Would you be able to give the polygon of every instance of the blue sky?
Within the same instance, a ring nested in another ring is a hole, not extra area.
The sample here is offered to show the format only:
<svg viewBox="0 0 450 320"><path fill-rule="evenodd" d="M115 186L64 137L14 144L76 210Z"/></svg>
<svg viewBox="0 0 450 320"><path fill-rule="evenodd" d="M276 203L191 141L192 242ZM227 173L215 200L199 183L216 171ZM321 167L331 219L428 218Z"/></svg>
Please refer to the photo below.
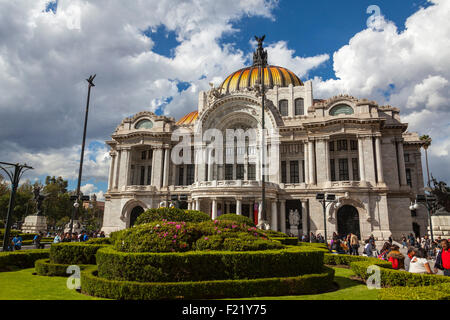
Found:
<svg viewBox="0 0 450 320"><path fill-rule="evenodd" d="M43 180L46 175L60 175L69 180L69 189L76 188L83 125L86 88L84 81L92 72L98 74L93 92L87 135L88 141L82 185L91 185L88 190L95 192L106 192L108 171L107 148L104 143L124 117L146 110L179 118L196 107L198 90L207 90L209 81L221 81L230 73L250 63L254 35L266 35L265 45L285 55L269 58L299 74L302 80L313 79L315 98L327 98L335 94L344 93L399 107L404 121L410 123L410 129L433 136L433 147L430 151L430 163L437 176L450 182L450 171L446 169L450 160L450 124L444 120L449 118L450 46L449 0L348 0L342 1L308 0L197 1L149 0L132 3L116 0L110 0L107 7L102 1L82 0L87 6L81 6L81 29L68 28L68 21L78 0L38 0L28 2L0 1L0 45L9 49L0 53L0 104L0 159L11 162L26 161L36 168L34 175L29 173L26 178ZM380 32L371 32L366 20L374 13L366 13L370 5L378 5L385 20ZM409 27L405 29L405 22L409 18ZM28 121L34 125L22 125Z"/></svg>

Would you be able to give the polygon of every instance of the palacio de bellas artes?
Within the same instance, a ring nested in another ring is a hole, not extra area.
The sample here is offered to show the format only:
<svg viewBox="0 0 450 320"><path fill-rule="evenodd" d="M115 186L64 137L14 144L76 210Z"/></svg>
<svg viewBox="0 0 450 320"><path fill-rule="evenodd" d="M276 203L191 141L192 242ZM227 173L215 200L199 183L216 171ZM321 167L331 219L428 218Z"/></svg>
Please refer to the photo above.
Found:
<svg viewBox="0 0 450 320"><path fill-rule="evenodd" d="M249 217L261 228L281 231L296 236L311 233L325 235L330 239L334 232L345 235L351 232L363 240L372 235L379 242L414 232L426 233L429 222L426 208L421 206L411 212L411 204L418 194L424 193L421 152L424 142L417 133L408 131L408 124L403 122L399 108L348 95L339 95L323 99L315 99L312 81L301 79L286 67L267 64L267 52L264 48L263 38L257 38L258 46L253 55L253 64L229 74L220 85L199 93L197 108L180 119L156 115L145 110L123 120L106 143L110 148L111 159L103 225L106 234L132 226L139 215L148 208L174 206L209 213L212 219L228 212ZM318 195L334 195L324 207Z"/></svg>

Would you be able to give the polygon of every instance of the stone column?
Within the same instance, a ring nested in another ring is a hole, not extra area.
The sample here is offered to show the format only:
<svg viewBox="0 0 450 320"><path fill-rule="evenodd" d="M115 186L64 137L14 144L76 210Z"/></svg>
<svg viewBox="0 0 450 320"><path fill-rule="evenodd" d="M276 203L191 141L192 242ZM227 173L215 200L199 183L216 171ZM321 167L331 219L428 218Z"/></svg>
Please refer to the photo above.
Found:
<svg viewBox="0 0 450 320"><path fill-rule="evenodd" d="M381 149L381 139L380 137L376 137L375 143L376 151L377 171L378 183L384 183L383 170L382 160Z"/></svg>
<svg viewBox="0 0 450 320"><path fill-rule="evenodd" d="M360 177L360 181L366 181L365 173L364 158L363 139L364 138L359 137L358 140L358 149L359 167Z"/></svg>
<svg viewBox="0 0 450 320"><path fill-rule="evenodd" d="M201 199L197 198L195 200L195 210L200 211L200 200Z"/></svg>
<svg viewBox="0 0 450 320"><path fill-rule="evenodd" d="M163 183L163 187L167 187L169 183L169 176L170 160L170 156L169 158L170 152L170 148L166 148L164 152L164 170Z"/></svg>
<svg viewBox="0 0 450 320"><path fill-rule="evenodd" d="M119 150L117 156L115 167L115 173L113 185L116 190L118 189L119 182L120 166L122 150Z"/></svg>
<svg viewBox="0 0 450 320"><path fill-rule="evenodd" d="M213 167L214 165L212 159L212 155L213 149L208 149L208 153L207 151L208 157L208 176L207 180L210 181L214 180L213 179Z"/></svg>
<svg viewBox="0 0 450 320"><path fill-rule="evenodd" d="M301 201L302 209L302 232L303 234L307 234L308 230L308 213L307 202L304 200Z"/></svg>
<svg viewBox="0 0 450 320"><path fill-rule="evenodd" d="M114 176L115 168L116 156L116 152L110 152L111 159L111 163L109 173L108 187L108 191L114 188Z"/></svg>
<svg viewBox="0 0 450 320"><path fill-rule="evenodd" d="M304 143L304 151L305 175L305 183L308 184L310 183L309 176L309 161L308 148L308 144L306 140Z"/></svg>
<svg viewBox="0 0 450 320"><path fill-rule="evenodd" d="M323 139L317 140L316 141L316 151L318 159L320 159L317 164L317 182L320 183L324 183L329 181L330 180L329 175L329 160L328 149L329 151L327 140L322 138Z"/></svg>
<svg viewBox="0 0 450 320"><path fill-rule="evenodd" d="M242 199L237 198L236 201L236 213L237 215L241 215L242 213Z"/></svg>
<svg viewBox="0 0 450 320"><path fill-rule="evenodd" d="M280 200L280 230L281 232L286 233L286 200Z"/></svg>
<svg viewBox="0 0 450 320"><path fill-rule="evenodd" d="M314 141L309 141L308 143L308 147L309 165L308 163L309 171L309 180L311 184L316 184L315 175L315 158L314 145Z"/></svg>
<svg viewBox="0 0 450 320"><path fill-rule="evenodd" d="M399 166L400 182L400 186L405 186L407 185L406 174L406 170L404 157L403 142L404 141L399 141L397 142L398 158Z"/></svg>
<svg viewBox="0 0 450 320"><path fill-rule="evenodd" d="M154 150L153 154L154 160L152 161L154 165L152 165L152 185L156 186L157 188L161 188L161 184L163 172L162 168L163 162L163 150L162 148L158 148Z"/></svg>
<svg viewBox="0 0 450 320"><path fill-rule="evenodd" d="M118 184L119 189L124 190L125 188L128 184L129 166L130 156L130 148L126 148L128 149L122 149L121 153L120 168L120 172Z"/></svg>
<svg viewBox="0 0 450 320"><path fill-rule="evenodd" d="M277 201L272 201L271 224L271 229L275 231L278 231L278 218L277 205Z"/></svg>
<svg viewBox="0 0 450 320"><path fill-rule="evenodd" d="M212 201L212 220L216 220L217 218L217 199L213 198Z"/></svg>

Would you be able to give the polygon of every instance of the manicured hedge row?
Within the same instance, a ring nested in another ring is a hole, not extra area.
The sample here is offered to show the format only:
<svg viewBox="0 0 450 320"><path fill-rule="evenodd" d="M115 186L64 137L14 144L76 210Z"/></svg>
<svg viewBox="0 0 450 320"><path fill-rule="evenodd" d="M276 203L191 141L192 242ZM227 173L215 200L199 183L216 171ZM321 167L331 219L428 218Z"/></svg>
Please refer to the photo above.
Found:
<svg viewBox="0 0 450 320"><path fill-rule="evenodd" d="M111 248L105 248L97 251L97 260L99 276L106 279L144 282L187 281L201 281L212 280L269 278L274 276L287 277L315 273L323 267L323 252L312 249L303 249L299 247L293 247L288 249L244 252L218 251L192 251L181 253L176 252L170 253L126 253L117 251Z"/></svg>
<svg viewBox="0 0 450 320"><path fill-rule="evenodd" d="M67 277L71 275L67 273L67 268L71 265L67 264L58 264L50 263L50 259L40 259L35 262L35 269L37 274L43 276L56 276ZM81 270L85 269L88 265L77 265L81 268L79 269Z"/></svg>
<svg viewBox="0 0 450 320"><path fill-rule="evenodd" d="M95 256L98 250L107 246L102 244L94 244L80 243L75 242L71 243L64 243L52 244L50 250L50 263L61 264L76 265L83 264L96 264L96 260Z"/></svg>
<svg viewBox="0 0 450 320"><path fill-rule="evenodd" d="M386 288L379 290L378 295L378 300L450 300L450 283L443 283L438 285L419 287L398 287Z"/></svg>
<svg viewBox="0 0 450 320"><path fill-rule="evenodd" d="M30 250L7 252L0 252L0 271L8 271L20 268L22 269L34 267L35 261L41 259L45 258L49 258L49 253L50 253L49 249L40 249L36 250Z"/></svg>
<svg viewBox="0 0 450 320"><path fill-rule="evenodd" d="M298 244L300 247L307 248L313 248L321 251L325 253L328 253L329 251L327 245L323 243L316 243L302 242L298 242Z"/></svg>
<svg viewBox="0 0 450 320"><path fill-rule="evenodd" d="M350 263L363 261L370 262L373 264L380 263L380 262L387 266L387 267L391 265L391 263L387 262L382 263L384 261L377 258L361 256L357 256L344 254L337 254L325 253L324 258L324 264L331 265L350 265Z"/></svg>
<svg viewBox="0 0 450 320"><path fill-rule="evenodd" d="M23 246L34 245L34 244L33 240L23 240L22 243ZM48 244L46 245L53 243L53 239L49 239L51 240L41 240L41 244Z"/></svg>
<svg viewBox="0 0 450 320"><path fill-rule="evenodd" d="M240 224L244 223L248 225L249 226L255 226L254 222L249 218L245 216L232 213L227 213L229 214L223 214L218 217L217 220L222 221L232 221L237 223Z"/></svg>
<svg viewBox="0 0 450 320"><path fill-rule="evenodd" d="M90 267L81 272L81 279L82 293L94 296L122 300L151 300L174 299L207 299L230 298L239 298L265 296L278 296L308 294L317 294L328 290L333 286L334 270L330 268L325 267L321 269L321 273L304 275L293 277L286 277L246 280L230 280L208 281L192 282L146 283L126 281L108 280L97 276L97 271L95 267Z"/></svg>
<svg viewBox="0 0 450 320"><path fill-rule="evenodd" d="M270 237L271 240L276 240L280 242L281 244L286 245L297 245L298 243L298 238L294 237Z"/></svg>
<svg viewBox="0 0 450 320"><path fill-rule="evenodd" d="M94 238L90 239L84 243L88 244L104 244L108 245L113 244L113 242L111 238L106 238L107 237L103 238Z"/></svg>
<svg viewBox="0 0 450 320"><path fill-rule="evenodd" d="M406 271L395 270L391 268L391 263L378 259L379 263L375 263L371 261L352 262L350 265L353 272L358 276L365 280L371 275L367 273L368 267L373 264L380 266L381 280L381 285L386 287L403 286L413 287L426 286L442 283L450 282L450 277L441 276L441 275L418 274L410 273Z"/></svg>

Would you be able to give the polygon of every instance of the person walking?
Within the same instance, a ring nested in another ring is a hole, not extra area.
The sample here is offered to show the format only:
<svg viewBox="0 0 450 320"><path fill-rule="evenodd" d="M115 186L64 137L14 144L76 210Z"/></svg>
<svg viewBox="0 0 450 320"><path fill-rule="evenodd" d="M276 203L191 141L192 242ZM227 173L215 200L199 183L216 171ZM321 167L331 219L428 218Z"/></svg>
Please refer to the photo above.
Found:
<svg viewBox="0 0 450 320"><path fill-rule="evenodd" d="M12 239L13 245L14 250L21 250L22 245L23 241L21 236L19 235L17 235Z"/></svg>
<svg viewBox="0 0 450 320"><path fill-rule="evenodd" d="M360 254L358 253L359 247L359 240L357 236L355 234L351 233L350 239L350 243L352 250L352 255L354 255L358 256Z"/></svg>
<svg viewBox="0 0 450 320"><path fill-rule="evenodd" d="M438 270L439 269L443 271L445 276L450 276L450 249L449 244L447 239L443 239L440 243L442 248L438 254L436 260L434 270L436 274Z"/></svg>
<svg viewBox="0 0 450 320"><path fill-rule="evenodd" d="M43 249L44 247L43 243L42 245L41 242L42 238L42 234L40 231L39 234L35 235L34 239L33 240L36 249Z"/></svg>
<svg viewBox="0 0 450 320"><path fill-rule="evenodd" d="M56 234L55 238L54 239L53 243L60 243L62 240L59 234Z"/></svg>
<svg viewBox="0 0 450 320"><path fill-rule="evenodd" d="M406 248L407 246L407 239L405 235L403 233L402 235L402 239L401 237L402 244L402 248Z"/></svg>

